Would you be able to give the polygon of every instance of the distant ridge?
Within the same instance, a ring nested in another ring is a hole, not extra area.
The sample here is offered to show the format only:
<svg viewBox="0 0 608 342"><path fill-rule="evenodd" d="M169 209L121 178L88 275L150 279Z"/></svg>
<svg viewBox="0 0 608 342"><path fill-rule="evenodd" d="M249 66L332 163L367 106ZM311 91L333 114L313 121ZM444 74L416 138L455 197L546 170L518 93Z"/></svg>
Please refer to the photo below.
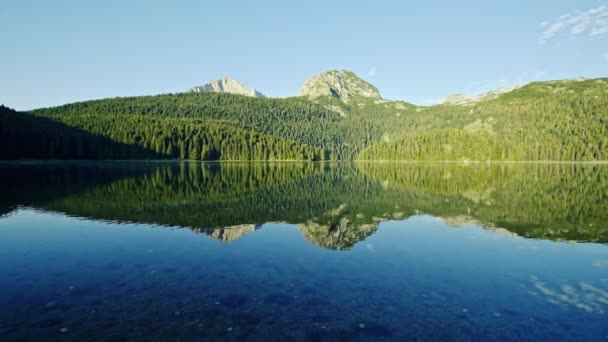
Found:
<svg viewBox="0 0 608 342"><path fill-rule="evenodd" d="M456 94L451 95L445 98L440 104L451 105L464 105L462 106L473 105L482 101L494 99L502 95L524 87L531 83L523 82L510 87L502 88L498 88L478 95ZM542 81L530 82L538 85L543 84L548 86L552 84L563 84L575 82L583 82L588 80L587 78L580 76L573 79L569 79L550 81Z"/></svg>
<svg viewBox="0 0 608 342"><path fill-rule="evenodd" d="M506 88L500 88L481 94L477 95L457 94L451 95L444 99L440 104L457 105L472 105L481 101L493 99L501 95L522 87L525 84L519 84L514 86Z"/></svg>

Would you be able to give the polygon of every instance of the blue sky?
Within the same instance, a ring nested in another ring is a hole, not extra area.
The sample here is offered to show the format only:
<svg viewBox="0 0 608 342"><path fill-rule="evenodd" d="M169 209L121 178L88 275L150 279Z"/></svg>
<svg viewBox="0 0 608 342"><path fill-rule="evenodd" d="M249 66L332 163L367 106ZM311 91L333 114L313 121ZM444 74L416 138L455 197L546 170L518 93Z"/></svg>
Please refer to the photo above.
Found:
<svg viewBox="0 0 608 342"><path fill-rule="evenodd" d="M284 1L61 1L4 0L0 5L0 103L22 110L97 98L178 92L223 76L236 78L270 96L294 96L308 77L328 69L349 69L376 85L385 98L406 100L418 104L430 104L454 93L476 93L499 87L534 80L608 76L608 1L583 0L493 1L348 1L312 0L300 2Z"/></svg>

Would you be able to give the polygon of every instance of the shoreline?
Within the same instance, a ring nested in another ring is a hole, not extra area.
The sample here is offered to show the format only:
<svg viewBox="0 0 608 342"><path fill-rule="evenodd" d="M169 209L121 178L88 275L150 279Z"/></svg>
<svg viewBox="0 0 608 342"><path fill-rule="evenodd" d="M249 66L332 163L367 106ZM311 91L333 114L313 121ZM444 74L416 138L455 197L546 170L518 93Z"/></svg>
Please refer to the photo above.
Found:
<svg viewBox="0 0 608 342"><path fill-rule="evenodd" d="M325 163L329 164L336 163L362 163L385 164L399 163L402 164L460 164L464 165L493 164L571 164L608 165L608 160L588 161L547 160L535 161L531 160L527 161L497 161L487 160L483 161L477 160L407 160L336 160L332 161L290 160L191 160L187 159L183 160L179 159L109 159L105 160L85 159L32 159L30 160L0 160L0 166L5 165L29 165L52 164L109 164L113 163L120 164L126 164L130 163L137 164L162 164L185 163L194 163L217 164L227 163L236 164L261 163L275 163L279 164L296 163Z"/></svg>

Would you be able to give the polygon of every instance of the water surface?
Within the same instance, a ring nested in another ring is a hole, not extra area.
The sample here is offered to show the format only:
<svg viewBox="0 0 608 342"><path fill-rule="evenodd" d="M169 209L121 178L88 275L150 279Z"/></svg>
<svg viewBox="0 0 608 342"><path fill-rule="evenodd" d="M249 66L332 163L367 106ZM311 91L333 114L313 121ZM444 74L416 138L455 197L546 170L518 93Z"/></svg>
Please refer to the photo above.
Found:
<svg viewBox="0 0 608 342"><path fill-rule="evenodd" d="M458 164L313 164L101 163L22 163L0 165L0 334L3 340L202 340L206 339L331 341L336 340L608 340L608 166L565 164L462 165Z"/></svg>

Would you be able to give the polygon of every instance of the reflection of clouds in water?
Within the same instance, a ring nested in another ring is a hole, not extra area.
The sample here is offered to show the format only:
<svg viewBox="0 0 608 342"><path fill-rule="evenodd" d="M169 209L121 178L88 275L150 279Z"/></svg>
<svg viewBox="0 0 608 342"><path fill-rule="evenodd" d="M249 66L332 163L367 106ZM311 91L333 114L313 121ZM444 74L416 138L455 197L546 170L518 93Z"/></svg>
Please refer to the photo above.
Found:
<svg viewBox="0 0 608 342"><path fill-rule="evenodd" d="M444 223L443 219L439 217L425 214L418 210L415 210L416 215L416 221L423 223L429 223L433 224L438 223Z"/></svg>
<svg viewBox="0 0 608 342"><path fill-rule="evenodd" d="M566 305L571 305L584 310L590 313L596 313L603 314L606 306L608 305L608 292L605 291L591 284L585 282L581 282L577 284L564 284L559 288L553 288L544 283L537 276L532 276L531 281L536 290L545 296L550 303ZM532 291L531 295L538 295L539 293Z"/></svg>
<svg viewBox="0 0 608 342"><path fill-rule="evenodd" d="M593 265L594 267L599 268L608 268L608 260L598 260L593 263Z"/></svg>
<svg viewBox="0 0 608 342"><path fill-rule="evenodd" d="M373 244L369 243L366 246L367 250L371 253L373 253L371 254L375 253L375 248Z"/></svg>

